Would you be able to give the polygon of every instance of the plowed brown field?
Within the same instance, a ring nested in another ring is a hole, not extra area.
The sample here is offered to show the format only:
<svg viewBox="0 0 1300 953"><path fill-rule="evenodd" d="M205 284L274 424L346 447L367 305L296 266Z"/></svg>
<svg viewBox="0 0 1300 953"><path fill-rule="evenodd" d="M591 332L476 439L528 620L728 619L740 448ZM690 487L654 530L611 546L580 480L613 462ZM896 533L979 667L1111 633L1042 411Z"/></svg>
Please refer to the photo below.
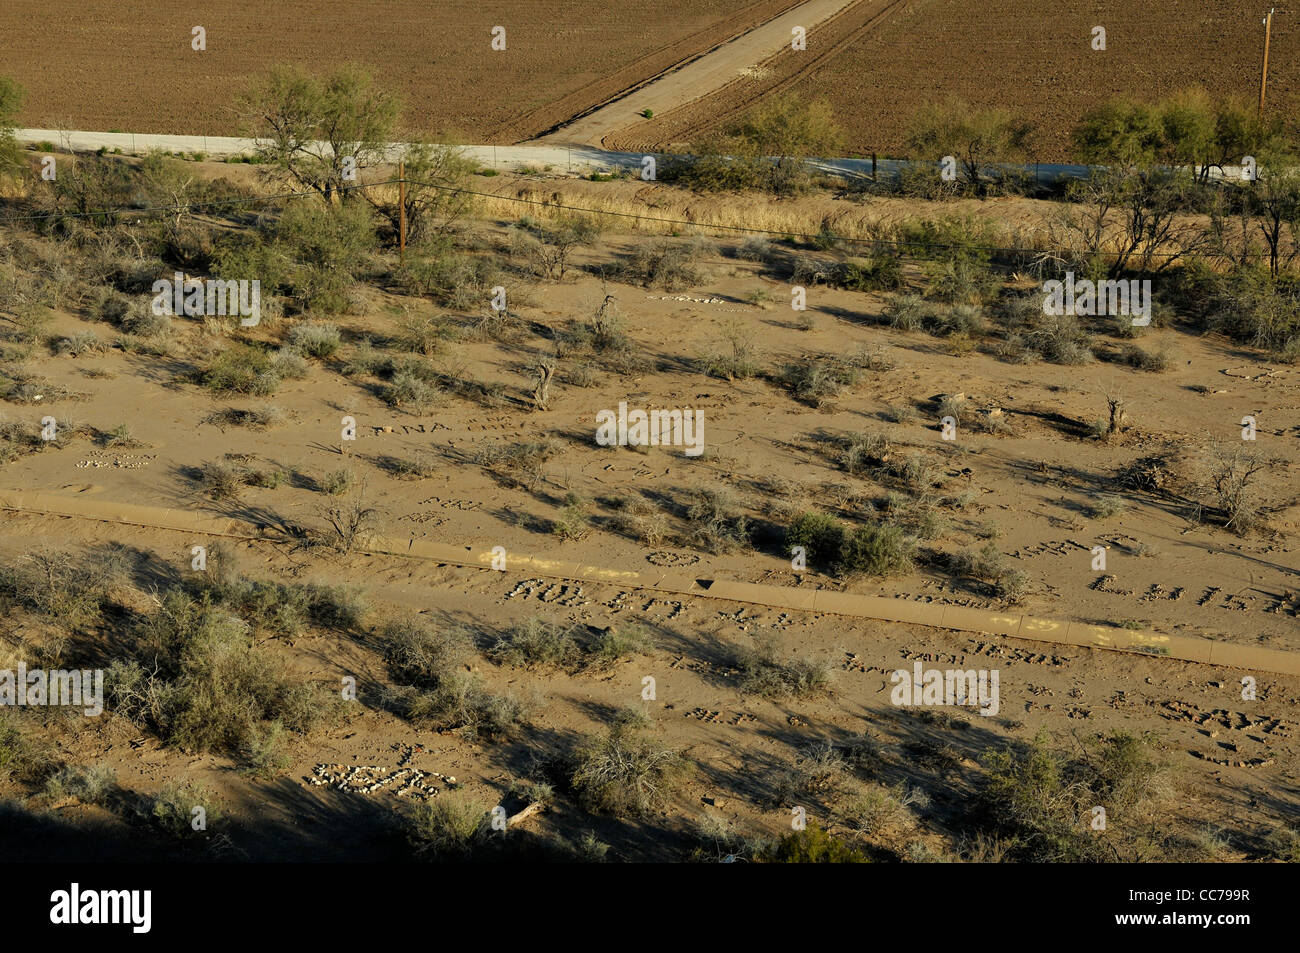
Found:
<svg viewBox="0 0 1300 953"><path fill-rule="evenodd" d="M634 150L667 149L717 127L767 93L789 89L807 98L827 97L847 130L851 150L858 154L903 155L909 119L924 104L955 95L979 106L1005 107L1037 124L1032 151L1041 162L1069 159L1069 129L1086 110L1115 94L1154 98L1194 84L1217 96L1239 95L1252 102L1257 97L1266 5L1249 0L1221 0L1210 5L1190 0L1097 0L1081 3L1044 3L1039 0L1003 0L994 4L967 0L899 0L895 3L861 2L809 36L807 52L785 51L715 95L642 124L608 141L609 148ZM1273 23L1268 99L1272 109L1293 115L1300 92L1300 19L1278 12ZM1090 44L1094 25L1106 28L1106 51L1094 51Z"/></svg>
<svg viewBox="0 0 1300 953"><path fill-rule="evenodd" d="M407 117L421 132L455 130L477 143L524 140L796 5L796 0L655 0L636 9L630 4L567 0L522 3L496 0L425 3L403 0L278 0L272 4L238 0L209 0L169 10L143 0L90 0L84 3L50 3L39 0L8 0L0 6L0 74L15 77L28 90L23 126L213 135L236 132L232 100L256 75L281 62L321 69L352 59L371 65L383 85L403 94ZM191 30L198 24L207 30L207 50L191 50ZM491 50L491 29L498 24L506 28L507 50Z"/></svg>

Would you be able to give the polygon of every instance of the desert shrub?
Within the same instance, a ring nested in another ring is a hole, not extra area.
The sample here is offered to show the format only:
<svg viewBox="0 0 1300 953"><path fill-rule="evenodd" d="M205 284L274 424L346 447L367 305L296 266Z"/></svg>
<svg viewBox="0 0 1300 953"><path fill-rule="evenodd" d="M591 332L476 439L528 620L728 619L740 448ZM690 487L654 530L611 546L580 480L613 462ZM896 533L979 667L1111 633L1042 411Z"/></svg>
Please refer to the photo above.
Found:
<svg viewBox="0 0 1300 953"><path fill-rule="evenodd" d="M795 195L808 190L813 184L812 174L805 161L808 157L838 155L842 145L843 135L826 100L806 102L794 95L782 95L766 100L723 128L719 134L692 144L691 154L665 163L660 171L660 180L707 190L733 190L760 189L782 195Z"/></svg>
<svg viewBox="0 0 1300 953"><path fill-rule="evenodd" d="M1267 846L1269 853L1273 858L1288 863L1300 863L1300 831L1292 827L1284 827L1273 832L1268 839Z"/></svg>
<svg viewBox="0 0 1300 953"><path fill-rule="evenodd" d="M256 747L257 736L274 721L290 732L307 733L332 713L326 696L314 687L293 677L279 658L254 644L252 625L213 604L210 598L195 598L177 589L166 592L157 611L139 622L131 633L132 658L114 663L106 673L106 692L119 714L153 727L166 742L188 751L238 754Z"/></svg>
<svg viewBox="0 0 1300 953"><path fill-rule="evenodd" d="M826 514L807 512L798 515L786 530L787 548L802 547L810 565L828 568L839 561L845 538L845 529L839 521Z"/></svg>
<svg viewBox="0 0 1300 953"><path fill-rule="evenodd" d="M569 267L572 255L580 247L593 244L599 237L599 229L590 219L575 218L559 222L551 227L543 227L533 223L529 229L513 229L511 248L512 254L521 254L527 258L535 274L539 277L558 281L563 279Z"/></svg>
<svg viewBox="0 0 1300 953"><path fill-rule="evenodd" d="M1223 276L1210 272L1189 275L1186 296L1191 309L1199 315L1204 328L1223 333L1240 342L1269 351L1281 358L1294 361L1300 342L1300 296L1294 283L1273 281L1264 270L1238 268Z"/></svg>
<svg viewBox="0 0 1300 953"><path fill-rule="evenodd" d="M881 785L873 785L853 794L836 812L845 825L859 834L883 837L897 834L913 825L915 820L909 808L913 804L922 805L929 802L923 792L901 783L891 789Z"/></svg>
<svg viewBox="0 0 1300 953"><path fill-rule="evenodd" d="M277 721L271 721L262 726L253 726L241 746L239 754L243 765L242 773L264 780L276 777L287 771L292 761L287 749L287 734L283 726Z"/></svg>
<svg viewBox="0 0 1300 953"><path fill-rule="evenodd" d="M383 467L397 477L404 479L423 479L434 475L438 470L437 465L428 459L422 458L413 459L385 456L379 461Z"/></svg>
<svg viewBox="0 0 1300 953"><path fill-rule="evenodd" d="M386 657L390 673L399 686L386 692L385 700L397 713L414 722L427 724L436 731L455 731L468 739L506 736L524 722L526 713L523 705L511 696L498 696L487 691L477 677L464 669L469 653L469 638L462 630L451 628L437 631L424 620L409 618L389 623L380 633L386 644Z"/></svg>
<svg viewBox="0 0 1300 953"><path fill-rule="evenodd" d="M777 804L805 803L809 800L824 802L833 801L845 792L851 781L849 767L840 751L832 744L825 742L814 742L799 749L793 762L776 771L772 777L772 794Z"/></svg>
<svg viewBox="0 0 1300 953"><path fill-rule="evenodd" d="M587 503L570 493L559 515L552 523L551 532L561 540L574 540L581 539L588 535L590 528L590 519L587 513Z"/></svg>
<svg viewBox="0 0 1300 953"><path fill-rule="evenodd" d="M406 408L418 413L422 413L439 404L446 394L438 385L412 370L399 370L394 373L388 383L383 386L380 396L390 406L398 408Z"/></svg>
<svg viewBox="0 0 1300 953"><path fill-rule="evenodd" d="M895 329L906 331L915 331L924 330L935 323L938 310L935 306L918 295L904 294L893 299L885 309L882 315L883 320Z"/></svg>
<svg viewBox="0 0 1300 953"><path fill-rule="evenodd" d="M874 575L886 575L910 571L913 564L914 543L900 527L891 525L861 525L848 530L831 516L810 512L801 514L791 523L786 532L787 547L803 546L810 563L828 571Z"/></svg>
<svg viewBox="0 0 1300 953"><path fill-rule="evenodd" d="M336 206L312 200L299 200L287 204L275 227L275 240L289 260L298 266L292 273L292 296L301 309L327 313L340 313L349 306L348 292L357 274L376 245L374 222L368 205L362 202L346 202Z"/></svg>
<svg viewBox="0 0 1300 953"><path fill-rule="evenodd" d="M626 277L649 288L659 288L670 292L702 284L709 276L700 263L701 258L717 254L717 248L706 240L697 238L685 242L664 240L656 240L638 248L625 270Z"/></svg>
<svg viewBox="0 0 1300 953"><path fill-rule="evenodd" d="M721 486L693 488L689 491L686 517L691 523L691 544L712 553L730 552L749 544L750 530L749 522L728 490Z"/></svg>
<svg viewBox="0 0 1300 953"><path fill-rule="evenodd" d="M147 801L145 809L146 818L155 828L166 834L179 839L189 837L195 833L192 824L194 807L202 807L205 812L205 822L209 828L222 817L221 804L211 790L203 786L186 782L169 782Z"/></svg>
<svg viewBox="0 0 1300 953"><path fill-rule="evenodd" d="M646 652L650 647L649 639L641 628L635 625L611 626L594 638L577 638L579 627L555 625L537 616L509 628L488 652L489 657L499 664L523 667L548 666L576 670L604 667L635 654Z"/></svg>
<svg viewBox="0 0 1300 953"><path fill-rule="evenodd" d="M952 556L949 561L953 572L980 580L988 584L993 593L1009 603L1020 602L1029 591L1029 579L1024 573L1007 569L1002 554L994 542L990 541L978 550L966 549Z"/></svg>
<svg viewBox="0 0 1300 953"><path fill-rule="evenodd" d="M1022 571L1014 570L1002 573L994 582L994 593L1005 603L1014 605L1023 602L1030 591L1031 585L1028 575Z"/></svg>
<svg viewBox="0 0 1300 953"><path fill-rule="evenodd" d="M819 284L830 284L838 264L829 260L812 258L801 256L793 261L790 279L792 284L804 286L811 286Z"/></svg>
<svg viewBox="0 0 1300 953"><path fill-rule="evenodd" d="M668 536L667 518L663 511L649 501L638 499L617 501L618 509L611 521L611 527L617 531L637 540L647 547L659 547Z"/></svg>
<svg viewBox="0 0 1300 953"><path fill-rule="evenodd" d="M111 448L133 448L140 447L141 443L134 437L130 428L127 424L123 423L110 431L101 432L99 439L103 446Z"/></svg>
<svg viewBox="0 0 1300 953"><path fill-rule="evenodd" d="M901 259L898 255L887 252L877 252L866 258L850 260L839 264L832 270L830 283L838 287L858 292L893 291L903 287L904 281Z"/></svg>
<svg viewBox="0 0 1300 953"><path fill-rule="evenodd" d="M1135 345L1128 345L1123 348L1119 358L1123 363L1140 370L1159 373L1168 369L1169 365L1168 355L1165 351L1149 352Z"/></svg>
<svg viewBox="0 0 1300 953"><path fill-rule="evenodd" d="M24 450L32 449L39 445L40 438L32 434L21 422L8 420L0 418L0 464L8 463L20 456Z"/></svg>
<svg viewBox="0 0 1300 953"><path fill-rule="evenodd" d="M205 493L214 500L233 500L238 498L244 487L249 484L250 470L246 467L224 460L206 462L201 469L201 480Z"/></svg>
<svg viewBox="0 0 1300 953"><path fill-rule="evenodd" d="M601 634L589 648L589 658L592 665L607 665L635 655L648 653L652 648L652 644L647 634L643 628L635 624L611 625Z"/></svg>
<svg viewBox="0 0 1300 953"><path fill-rule="evenodd" d="M645 718L638 713L619 717L603 737L588 737L576 748L571 782L583 805L589 809L619 817L643 815L666 804L675 793L689 771L689 766L680 752L645 736Z"/></svg>
<svg viewBox="0 0 1300 953"><path fill-rule="evenodd" d="M481 449L475 459L476 463L516 485L529 489L535 488L544 478L545 463L558 452L559 448L552 440L545 440L520 443L503 443Z"/></svg>
<svg viewBox="0 0 1300 953"><path fill-rule="evenodd" d="M758 262L766 262L772 256L772 248L771 241L763 236L750 236L739 245L736 252L737 257L743 260Z"/></svg>
<svg viewBox="0 0 1300 953"><path fill-rule="evenodd" d="M1120 468L1115 479L1125 488L1150 492L1162 491L1173 485L1177 477L1176 462L1167 455L1149 455L1138 459Z"/></svg>
<svg viewBox="0 0 1300 953"><path fill-rule="evenodd" d="M1127 499L1113 494L1101 494L1090 508L1089 515L1095 519L1106 519L1123 513L1127 509L1128 503Z"/></svg>
<svg viewBox="0 0 1300 953"><path fill-rule="evenodd" d="M1042 734L1023 753L1006 749L986 752L982 760L987 770L980 798L997 833L1014 838L1016 846L1008 853L1016 859L1048 862L1144 859L1151 842L1158 839L1158 829L1149 811L1166 796L1164 767L1155 760L1145 742L1124 732L1115 732L1103 739L1099 750L1071 756L1051 748ZM1100 839L1090 828L1091 808L1098 805L1107 808L1109 837Z"/></svg>
<svg viewBox="0 0 1300 953"><path fill-rule="evenodd" d="M850 473L858 475L885 464L892 454L892 445L884 435L879 433L857 433L849 435L844 444L841 458L844 468Z"/></svg>
<svg viewBox="0 0 1300 953"><path fill-rule="evenodd" d="M1234 447L1230 449L1215 442L1203 457L1200 468L1200 494L1208 497L1216 509L1223 526L1241 535L1247 534L1261 523L1263 513L1255 486L1259 474L1268 470L1274 465L1274 461L1264 457L1254 448Z"/></svg>
<svg viewBox="0 0 1300 953"><path fill-rule="evenodd" d="M56 354L65 355L75 358L90 354L102 353L106 350L105 346L93 332L81 332L57 339L53 346Z"/></svg>
<svg viewBox="0 0 1300 953"><path fill-rule="evenodd" d="M341 495L354 488L357 482L356 472L348 468L343 468L329 472L320 482L321 489L326 493L334 496Z"/></svg>
<svg viewBox="0 0 1300 953"><path fill-rule="evenodd" d="M757 375L759 368L753 356L753 336L739 321L723 321L720 347L706 354L699 362L700 367L707 375L727 380L747 379Z"/></svg>
<svg viewBox="0 0 1300 953"><path fill-rule="evenodd" d="M244 426L257 429L269 429L283 424L286 419L285 411L277 405L266 405L261 407L246 409L226 408L211 415L205 422L217 424L219 426Z"/></svg>
<svg viewBox="0 0 1300 953"><path fill-rule="evenodd" d="M39 740L17 713L10 710L0 709L0 782L13 780L31 784L41 783L55 768L54 756L49 746Z"/></svg>
<svg viewBox="0 0 1300 953"><path fill-rule="evenodd" d="M467 858L491 836L490 816L488 808L464 792L452 791L443 794L436 798L418 803L407 819L405 826L407 838L418 856L442 860Z"/></svg>
<svg viewBox="0 0 1300 953"><path fill-rule="evenodd" d="M464 311L480 308L489 300L491 287L507 284L497 264L489 258L467 256L453 249L448 242L428 246L431 256L408 262L406 270L398 275L400 287L408 293L426 296L444 306Z"/></svg>
<svg viewBox="0 0 1300 953"><path fill-rule="evenodd" d="M453 334L444 319L427 315L413 315L403 319L400 323L402 333L399 340L400 345L404 350L428 356L436 355L442 349L443 343Z"/></svg>
<svg viewBox="0 0 1300 953"><path fill-rule="evenodd" d="M305 323L296 325L291 329L288 338L288 343L299 351L316 358L326 358L332 356L340 346L340 329L334 324Z"/></svg>
<svg viewBox="0 0 1300 953"><path fill-rule="evenodd" d="M1064 365L1080 365L1092 362L1094 358L1089 336L1073 315L1042 315L1040 319L1024 336L1025 346L1049 362Z"/></svg>
<svg viewBox="0 0 1300 953"><path fill-rule="evenodd" d="M926 269L928 278L926 293L939 301L951 304L979 304L991 296L998 286L998 278L992 271L986 257L982 255L964 253L960 250L949 252L949 257L928 264Z"/></svg>
<svg viewBox="0 0 1300 953"><path fill-rule="evenodd" d="M901 527L889 525L862 525L854 528L847 536L840 561L845 572L879 576L908 572L912 569L915 544L906 534Z"/></svg>
<svg viewBox="0 0 1300 953"><path fill-rule="evenodd" d="M16 561L0 564L0 602L8 606L16 605L48 618L71 631L92 626L101 620L112 592L125 578L123 565L113 552L89 559L58 550L43 549L27 553Z"/></svg>
<svg viewBox="0 0 1300 953"><path fill-rule="evenodd" d="M108 764L100 763L86 766L63 765L46 780L45 794L51 798L75 797L82 803L104 805L116 793L117 783L115 770Z"/></svg>
<svg viewBox="0 0 1300 953"><path fill-rule="evenodd" d="M373 345L369 338L364 338L355 347L341 369L342 373L347 376L370 375L375 375L387 365L387 358L377 349Z"/></svg>
<svg viewBox="0 0 1300 953"><path fill-rule="evenodd" d="M244 344L234 344L212 358L201 374L202 385L219 394L241 394L259 396L270 396L279 387L281 380L269 354L260 348Z"/></svg>
<svg viewBox="0 0 1300 953"><path fill-rule="evenodd" d="M271 372L279 379L301 379L307 377L310 372L310 366L299 350L291 346L282 346L270 355Z"/></svg>
<svg viewBox="0 0 1300 953"><path fill-rule="evenodd" d="M151 308L134 308L117 324L123 333L133 335L137 338L143 338L147 341L156 341L160 338L164 338L172 332L172 317L168 315L155 315Z"/></svg>
<svg viewBox="0 0 1300 953"><path fill-rule="evenodd" d="M559 626L534 616L525 622L512 626L489 652L490 657L501 664L516 666L529 666L546 665L562 667L573 665L583 653L570 627Z"/></svg>
<svg viewBox="0 0 1300 953"><path fill-rule="evenodd" d="M978 550L966 549L952 557L950 564L954 572L984 580L996 579L1004 570L1003 556L995 543L990 542Z"/></svg>
<svg viewBox="0 0 1300 953"><path fill-rule="evenodd" d="M830 682L830 670L827 663L810 659L783 660L775 639L758 640L754 647L737 651L733 664L740 673L740 691L774 699L810 696L825 690Z"/></svg>
<svg viewBox="0 0 1300 953"><path fill-rule="evenodd" d="M868 863L870 859L858 849L831 835L815 823L802 830L785 833L776 843L754 855L754 862L763 863Z"/></svg>
<svg viewBox="0 0 1300 953"><path fill-rule="evenodd" d="M396 681L421 688L432 688L452 674L463 661L468 652L469 639L462 629L454 628L437 629L425 620L412 616L385 623L380 632L390 673Z"/></svg>
<svg viewBox="0 0 1300 953"><path fill-rule="evenodd" d="M785 365L777 376L777 380L789 389L796 398L818 407L822 406L859 381L860 370L849 362L839 358L820 358L806 357L794 363Z"/></svg>
<svg viewBox="0 0 1300 953"><path fill-rule="evenodd" d="M279 243L265 240L259 233L237 232L217 241L212 254L212 274L220 280L258 280L263 297L289 291L294 268L289 250Z"/></svg>

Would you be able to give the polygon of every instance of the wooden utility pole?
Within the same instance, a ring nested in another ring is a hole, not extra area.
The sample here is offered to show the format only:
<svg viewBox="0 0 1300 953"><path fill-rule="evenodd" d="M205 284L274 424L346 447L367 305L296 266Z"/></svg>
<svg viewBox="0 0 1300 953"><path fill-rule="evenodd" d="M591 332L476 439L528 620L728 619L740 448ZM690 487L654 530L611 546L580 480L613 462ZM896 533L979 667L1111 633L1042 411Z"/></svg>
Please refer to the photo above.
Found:
<svg viewBox="0 0 1300 953"><path fill-rule="evenodd" d="M404 174L404 161L399 160L399 177L399 264L404 267L404 253L406 241L406 215L405 200L406 196Z"/></svg>
<svg viewBox="0 0 1300 953"><path fill-rule="evenodd" d="M1271 8L1263 22L1266 27L1261 74L1259 106L1259 116L1262 117L1264 107L1268 67L1271 32L1271 23L1276 8Z"/></svg>

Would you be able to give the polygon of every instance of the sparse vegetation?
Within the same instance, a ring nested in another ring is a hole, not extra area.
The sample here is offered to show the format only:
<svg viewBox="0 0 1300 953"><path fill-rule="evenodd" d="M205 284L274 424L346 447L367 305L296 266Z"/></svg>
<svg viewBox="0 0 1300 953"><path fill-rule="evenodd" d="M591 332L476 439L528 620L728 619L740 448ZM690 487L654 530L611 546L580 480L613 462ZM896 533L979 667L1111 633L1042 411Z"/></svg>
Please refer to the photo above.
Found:
<svg viewBox="0 0 1300 953"><path fill-rule="evenodd" d="M647 719L638 712L620 713L604 736L586 738L575 751L572 784L585 807L618 817L643 815L666 804L689 772L689 766L681 753L647 736Z"/></svg>

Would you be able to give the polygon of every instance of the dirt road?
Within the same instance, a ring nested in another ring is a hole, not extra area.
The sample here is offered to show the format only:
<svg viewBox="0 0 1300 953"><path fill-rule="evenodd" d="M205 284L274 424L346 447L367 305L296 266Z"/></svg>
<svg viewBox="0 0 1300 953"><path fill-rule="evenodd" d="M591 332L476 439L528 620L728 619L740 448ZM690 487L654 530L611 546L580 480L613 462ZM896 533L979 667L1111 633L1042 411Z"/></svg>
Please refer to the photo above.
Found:
<svg viewBox="0 0 1300 953"><path fill-rule="evenodd" d="M664 113L716 92L746 73L760 68L760 64L792 43L794 28L801 27L807 32L810 50L816 42L812 35L815 27L864 2L884 6L881 0L809 0L804 3L695 59L685 65L668 70L627 95L601 105L550 133L532 140L539 143L563 143L602 145L610 135L643 119L647 109L653 116Z"/></svg>

